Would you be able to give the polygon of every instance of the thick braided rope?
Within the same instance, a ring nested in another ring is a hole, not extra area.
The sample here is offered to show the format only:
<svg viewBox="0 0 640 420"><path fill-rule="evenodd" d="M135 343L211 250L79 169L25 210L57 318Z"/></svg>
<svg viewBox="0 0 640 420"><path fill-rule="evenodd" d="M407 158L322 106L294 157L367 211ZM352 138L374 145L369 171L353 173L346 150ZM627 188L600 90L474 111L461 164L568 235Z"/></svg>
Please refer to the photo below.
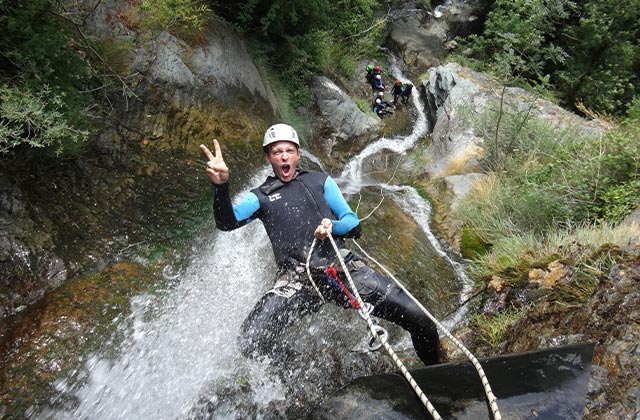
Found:
<svg viewBox="0 0 640 420"><path fill-rule="evenodd" d="M493 393L485 373L482 367L476 357L457 339L407 290L384 266L369 255L364 250L354 239L353 241L363 254L370 260L374 262L395 282L397 286L401 288L420 308L436 325L438 329L442 331L467 357L471 362L477 371L483 386L487 400L490 406L494 420L501 420L501 415L497 403L497 399Z"/></svg>
<svg viewBox="0 0 640 420"><path fill-rule="evenodd" d="M387 352L396 365L400 370L408 382L431 416L436 420L441 420L441 417L426 396L389 344L386 337L378 334L371 318L367 312L362 309L361 313L367 324L374 339L379 339ZM364 301L362 300L336 244L330 232L328 236L335 251L338 259L349 282L355 296L361 308L365 307ZM311 278L309 264L310 257L307 260L307 270L310 280ZM314 239L309 252L310 256L316 243L316 239Z"/></svg>

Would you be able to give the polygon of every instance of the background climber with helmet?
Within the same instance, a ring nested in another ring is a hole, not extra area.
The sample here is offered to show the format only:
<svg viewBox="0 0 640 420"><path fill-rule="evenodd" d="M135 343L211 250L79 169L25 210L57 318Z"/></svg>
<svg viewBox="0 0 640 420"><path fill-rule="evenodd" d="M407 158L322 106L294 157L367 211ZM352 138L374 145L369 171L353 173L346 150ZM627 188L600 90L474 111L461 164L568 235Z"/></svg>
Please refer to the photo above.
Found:
<svg viewBox="0 0 640 420"><path fill-rule="evenodd" d="M374 70L375 66L372 64L370 64L366 66L366 73L365 78L367 83L371 84L372 83L375 76Z"/></svg>
<svg viewBox="0 0 640 420"><path fill-rule="evenodd" d="M370 64L366 66L366 80L370 85L373 84L375 79L376 75L381 75L382 71L380 66L371 64Z"/></svg>
<svg viewBox="0 0 640 420"><path fill-rule="evenodd" d="M385 86L381 74L376 74L373 82L371 85L373 91L376 92L382 92L385 90Z"/></svg>
<svg viewBox="0 0 640 420"><path fill-rule="evenodd" d="M384 93L381 91L375 95L374 100L372 105L372 109L382 120L385 115L394 113L389 108L389 106L384 99Z"/></svg>
<svg viewBox="0 0 640 420"><path fill-rule="evenodd" d="M396 80L393 87L392 88L391 93L393 96L393 100L392 102L394 106L397 104L397 101L400 96L401 98L402 92L402 83L400 80Z"/></svg>
<svg viewBox="0 0 640 420"><path fill-rule="evenodd" d="M406 103L409 99L411 97L411 93L413 88L413 84L409 82L403 82L402 85L401 98L402 96L403 103Z"/></svg>
<svg viewBox="0 0 640 420"><path fill-rule="evenodd" d="M265 293L245 320L241 328L240 349L246 357L270 356L274 361L282 361L297 355L286 347L280 339L285 329L304 316L318 310L321 303L319 292L325 300L347 307L352 304L346 292L329 277L330 269L337 259L328 237L331 233L338 247L344 248L345 238L360 237L361 231L359 219L347 203L334 180L328 174L299 170L298 166L301 156L299 139L295 130L287 124L275 124L266 131L263 140L263 149L266 160L274 171L262 184L245 195L237 205L232 205L229 190L229 170L224 161L219 143L215 138L213 154L205 145L199 146L207 158L206 170L213 192L213 213L217 227L224 231L239 228L256 219L262 220L271 243L277 267L276 280L272 289ZM410 333L417 354L425 364L438 363L438 333L434 324L403 290L364 263L360 257L344 249L344 257L351 276L363 300L373 305L371 315L386 319L399 325ZM309 260L318 292L313 288L305 270L305 265L314 236L318 241ZM344 273L338 273L336 278L345 280Z"/></svg>

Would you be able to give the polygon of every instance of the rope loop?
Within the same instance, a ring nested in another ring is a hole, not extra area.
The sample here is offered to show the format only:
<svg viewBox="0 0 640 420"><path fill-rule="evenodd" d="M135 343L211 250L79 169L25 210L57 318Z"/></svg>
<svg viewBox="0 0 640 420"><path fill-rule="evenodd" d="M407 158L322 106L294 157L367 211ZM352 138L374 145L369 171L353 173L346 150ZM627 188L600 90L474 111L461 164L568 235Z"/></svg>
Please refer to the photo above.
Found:
<svg viewBox="0 0 640 420"><path fill-rule="evenodd" d="M331 233L327 234L346 277L353 292L353 296L359 307L352 306L358 310L358 314L366 321L371 335L370 346L379 341L405 377L416 394L432 417L437 420L441 417L402 362L388 343L388 334L379 334L378 326L370 316L373 306L363 301L360 296L355 284L352 279L348 269ZM464 353L471 362L480 377L491 412L493 420L498 420L502 419L497 403L497 399L492 391L483 369L476 357L440 323L384 266L367 254L357 242L353 241L367 258L375 263L393 280L396 285L402 289L437 327L441 331ZM323 302L324 300L312 277L309 265L310 259L317 240L314 238L308 254L306 265L308 277ZM340 280L343 287L348 290Z"/></svg>
<svg viewBox="0 0 640 420"><path fill-rule="evenodd" d="M388 340L388 334L387 330L377 324L373 326L375 331L375 336L371 336L367 346L369 351L374 352L380 349L383 345L383 340L386 341Z"/></svg>
<svg viewBox="0 0 640 420"><path fill-rule="evenodd" d="M492 414L493 420L502 420L499 408L497 404L497 398L493 393L485 373L478 359L455 337L403 286L388 269L372 257L354 240L352 241L368 259L375 263L393 280L395 284L403 290L425 314L428 317L432 320L438 329L446 336L462 351L472 364L477 371L485 392L486 400L490 408Z"/></svg>

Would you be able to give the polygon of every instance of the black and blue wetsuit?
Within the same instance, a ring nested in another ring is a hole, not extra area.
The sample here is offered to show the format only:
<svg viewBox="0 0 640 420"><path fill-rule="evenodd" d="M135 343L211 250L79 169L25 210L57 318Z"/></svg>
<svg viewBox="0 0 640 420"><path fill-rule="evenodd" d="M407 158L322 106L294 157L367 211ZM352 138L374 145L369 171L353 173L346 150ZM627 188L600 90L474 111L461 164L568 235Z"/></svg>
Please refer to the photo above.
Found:
<svg viewBox="0 0 640 420"><path fill-rule="evenodd" d="M274 287L263 296L243 323L240 343L242 352L247 356L269 355L276 358L286 355L287 349L281 347L279 336L286 328L305 315L318 310L321 302L309 281L304 268L315 230L323 218L329 218L333 224L332 233L338 247L343 248L345 238L360 236L360 225L357 216L351 209L332 178L322 173L300 171L292 181L285 183L274 177L270 177L259 187L251 191L236 206L232 205L227 184L213 186L214 194L214 216L217 226L222 230L236 229L256 219L261 219L271 242L278 270L278 278ZM345 257L351 276L363 300L374 305L373 315L398 324L410 333L417 353L425 364L438 363L438 335L436 327L412 300L399 288L388 279L370 268L356 254L350 253ZM325 299L346 306L350 305L348 298L338 287L320 280L325 278L322 270L336 261L335 252L329 240L317 241L309 265L314 268L314 279Z"/></svg>

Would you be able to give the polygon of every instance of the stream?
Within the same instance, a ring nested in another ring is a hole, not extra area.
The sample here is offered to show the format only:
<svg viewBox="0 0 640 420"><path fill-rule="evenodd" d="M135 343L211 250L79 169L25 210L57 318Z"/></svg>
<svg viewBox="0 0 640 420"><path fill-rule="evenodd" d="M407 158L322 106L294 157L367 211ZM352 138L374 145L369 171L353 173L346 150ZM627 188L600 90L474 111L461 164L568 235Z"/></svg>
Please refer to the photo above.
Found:
<svg viewBox="0 0 640 420"><path fill-rule="evenodd" d="M289 364L276 366L267 360L247 360L240 355L237 340L241 324L261 295L270 288L275 278L273 255L264 229L260 223L252 223L232 232L211 231L197 240L183 269L174 275L170 287L157 293L135 296L131 302L131 316L115 320L124 339L118 344L116 354L93 354L87 359L82 373L53 384L59 395L51 406L64 406L35 414L35 418L78 419L289 418L304 417L323 397L360 376L395 371L395 367L382 352L370 353L364 347L367 325L352 311L328 305L294 325L283 339L301 355ZM412 132L406 136L377 139L351 160L336 179L350 203L357 203L359 217L362 208L375 209L383 196L382 204L362 224L381 227L380 213L400 212L410 224L375 230L375 238L358 243L385 263L390 262L399 280L403 282L404 266L420 265L406 285L439 319L458 307L471 287L462 267L429 229L431 206L412 187L379 182L368 175L371 159L382 155L402 157L429 131L423 105L415 88L410 103L416 116ZM383 240L393 247L393 237L410 234L409 262L385 260L384 252L370 248ZM421 366L412 349L410 337L401 329L383 321L390 334L390 343L410 365ZM271 170L265 166L252 177L235 199L261 183ZM442 321L449 329L464 317L463 307ZM320 160L304 152L302 160L305 168L321 168Z"/></svg>

